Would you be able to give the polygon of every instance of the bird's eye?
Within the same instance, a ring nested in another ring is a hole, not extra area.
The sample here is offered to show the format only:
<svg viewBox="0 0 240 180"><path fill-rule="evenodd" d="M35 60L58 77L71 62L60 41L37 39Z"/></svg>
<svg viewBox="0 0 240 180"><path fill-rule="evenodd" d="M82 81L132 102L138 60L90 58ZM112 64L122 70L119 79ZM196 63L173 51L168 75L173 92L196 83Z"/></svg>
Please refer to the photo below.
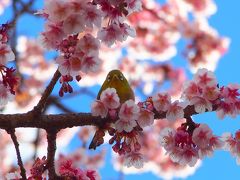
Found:
<svg viewBox="0 0 240 180"><path fill-rule="evenodd" d="M119 78L122 82L123 80L123 75L121 74L120 73Z"/></svg>
<svg viewBox="0 0 240 180"><path fill-rule="evenodd" d="M109 81L110 83L111 78L109 75L107 78L108 83Z"/></svg>

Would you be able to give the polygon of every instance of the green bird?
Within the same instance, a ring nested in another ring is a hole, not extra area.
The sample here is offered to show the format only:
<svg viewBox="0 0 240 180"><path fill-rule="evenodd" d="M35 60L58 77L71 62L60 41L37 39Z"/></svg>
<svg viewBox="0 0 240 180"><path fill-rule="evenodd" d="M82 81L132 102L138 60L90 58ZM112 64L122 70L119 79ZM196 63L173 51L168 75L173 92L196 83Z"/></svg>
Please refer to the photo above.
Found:
<svg viewBox="0 0 240 180"><path fill-rule="evenodd" d="M115 88L120 100L120 102L121 104L130 99L135 100L135 96L133 91L130 86L127 80L124 76L122 72L119 70L116 69L109 72L105 80L98 93L97 98L99 101L102 92L108 88ZM100 145L104 142L103 138L105 134L104 131L105 130L98 129L95 134L89 146L89 149L97 149L95 148Z"/></svg>
<svg viewBox="0 0 240 180"><path fill-rule="evenodd" d="M121 104L130 99L135 100L135 98L134 93L129 84L127 80L124 76L120 70L113 70L109 72L101 88L98 93L97 98L98 99L100 99L101 93L108 88L115 88L118 95L120 99L120 102Z"/></svg>

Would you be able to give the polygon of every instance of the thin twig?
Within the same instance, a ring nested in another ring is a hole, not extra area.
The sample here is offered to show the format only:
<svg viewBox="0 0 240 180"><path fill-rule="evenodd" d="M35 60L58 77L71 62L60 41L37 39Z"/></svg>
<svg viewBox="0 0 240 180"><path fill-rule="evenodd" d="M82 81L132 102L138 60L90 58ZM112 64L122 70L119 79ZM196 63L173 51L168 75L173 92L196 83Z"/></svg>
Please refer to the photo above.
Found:
<svg viewBox="0 0 240 180"><path fill-rule="evenodd" d="M41 98L38 103L34 108L32 111L33 111L35 115L38 115L42 113L43 111L48 98L50 95L54 87L61 75L59 71L57 69L56 72L55 72L53 77L43 93L41 97Z"/></svg>
<svg viewBox="0 0 240 180"><path fill-rule="evenodd" d="M14 144L15 148L18 161L18 164L20 168L21 173L20 171L20 173L22 177L22 179L26 180L27 179L26 175L26 171L23 165L22 159L20 153L19 146L19 142L18 144L17 138L15 134L15 129L6 129L7 133L10 134L12 140Z"/></svg>

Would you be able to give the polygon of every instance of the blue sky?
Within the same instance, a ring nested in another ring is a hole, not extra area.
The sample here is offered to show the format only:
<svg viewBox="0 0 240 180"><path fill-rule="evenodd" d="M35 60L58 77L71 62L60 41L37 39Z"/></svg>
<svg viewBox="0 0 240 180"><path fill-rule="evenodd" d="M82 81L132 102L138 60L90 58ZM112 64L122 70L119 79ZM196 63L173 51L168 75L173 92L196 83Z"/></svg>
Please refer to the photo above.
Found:
<svg viewBox="0 0 240 180"><path fill-rule="evenodd" d="M220 61L215 72L220 85L226 85L230 83L236 83L240 84L239 74L240 60L240 27L239 25L240 13L239 9L240 5L240 1L230 1L218 0L217 5L218 9L217 13L210 18L209 22L211 26L218 30L219 34L229 37L231 40L229 50ZM234 180L240 178L240 167L236 165L235 158L232 157L229 152L220 151L216 151L212 158L205 158L202 163L201 167L197 170L195 174L186 179L193 180L213 179L224 180ZM240 128L240 118L238 117L234 119L228 118L221 120L217 118L215 113L208 113L196 116L194 118L195 122L207 123L213 130L215 134L220 135L225 132L234 132ZM26 35L34 38L42 29L43 25L43 19L25 15L19 20L18 31L18 35ZM106 159L106 166L100 170L101 175L103 179L118 179L118 173L113 170L111 163L111 153L109 150ZM124 176L126 180L136 179L141 180L150 179L152 180L160 178L150 173L144 173L146 174L134 175L128 175ZM0 16L0 23L4 23L11 18L11 10L9 7L4 14ZM172 63L178 66L185 65L185 60L177 56ZM70 107L76 110L76 104L79 103L79 99L73 99ZM90 98L86 97L80 97L81 101L85 101L87 103L85 107L89 107L90 103ZM36 7L41 7L43 2L37 1ZM73 149L77 144L73 143L78 141L75 139L72 144ZM83 111L88 111L89 109L84 108ZM98 91L98 87L95 87L94 90ZM182 46L179 43L179 48Z"/></svg>

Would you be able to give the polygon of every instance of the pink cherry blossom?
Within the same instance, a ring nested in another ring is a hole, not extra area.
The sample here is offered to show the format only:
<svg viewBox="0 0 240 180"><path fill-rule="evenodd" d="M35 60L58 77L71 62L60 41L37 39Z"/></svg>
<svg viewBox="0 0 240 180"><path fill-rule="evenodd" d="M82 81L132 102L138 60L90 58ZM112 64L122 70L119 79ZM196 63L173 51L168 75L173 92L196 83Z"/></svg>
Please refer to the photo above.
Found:
<svg viewBox="0 0 240 180"><path fill-rule="evenodd" d="M119 24L121 25L119 26L122 33L121 32L121 36L119 40L120 41L124 41L126 40L128 36L135 37L136 37L136 33L135 29L130 27L128 24L124 23L123 24Z"/></svg>
<svg viewBox="0 0 240 180"><path fill-rule="evenodd" d="M207 126L209 125L203 124L202 124L194 130L192 136L192 141L197 145L202 148L205 148L209 143L210 139L212 136L212 130Z"/></svg>
<svg viewBox="0 0 240 180"><path fill-rule="evenodd" d="M86 26L90 28L93 28L93 24L98 27L102 26L101 25L103 15L102 11L96 8L96 6L87 4L85 10L82 15L82 19L84 19Z"/></svg>
<svg viewBox="0 0 240 180"><path fill-rule="evenodd" d="M52 21L59 22L64 20L70 13L71 12L70 3L68 3L64 1L47 0L45 3L44 8L44 13L48 14L49 17L48 18Z"/></svg>
<svg viewBox="0 0 240 180"><path fill-rule="evenodd" d="M183 148L180 154L178 162L181 165L190 165L188 166L193 167L197 162L199 158L198 153L198 152L195 148L187 146L188 147Z"/></svg>
<svg viewBox="0 0 240 180"><path fill-rule="evenodd" d="M141 153L137 152L132 152L130 153L125 155L124 158L124 165L128 167L131 167L132 166L138 169L142 168L145 160L144 159L143 155Z"/></svg>
<svg viewBox="0 0 240 180"><path fill-rule="evenodd" d="M97 55L94 53L90 53L92 54L89 54L83 57L82 60L81 67L81 71L85 73L94 72L96 72L100 67L101 62Z"/></svg>
<svg viewBox="0 0 240 180"><path fill-rule="evenodd" d="M111 109L115 109L119 107L120 105L120 100L115 88L108 88L102 92L100 96L100 99L104 104L107 108Z"/></svg>
<svg viewBox="0 0 240 180"><path fill-rule="evenodd" d="M195 82L200 86L206 86L206 85L210 86L215 85L217 84L216 79L216 78L213 72L206 70L208 69L202 68L204 69L199 69L195 75L194 78Z"/></svg>
<svg viewBox="0 0 240 180"><path fill-rule="evenodd" d="M144 128L144 127L152 125L154 122L154 113L152 111L145 109L141 108L139 114L137 121L140 127Z"/></svg>
<svg viewBox="0 0 240 180"><path fill-rule="evenodd" d="M240 165L240 130L236 131L234 138L233 135L229 133L225 133L222 137L222 139L224 142L224 149L228 151L230 151L231 154L235 157L236 157L237 164Z"/></svg>
<svg viewBox="0 0 240 180"><path fill-rule="evenodd" d="M59 71L63 76L68 75L75 76L79 74L79 70L81 69L81 63L80 59L79 59L76 57L72 57L68 59L66 59L66 58L62 56L58 56L56 60L56 63L59 64L58 71L59 69Z"/></svg>
<svg viewBox="0 0 240 180"><path fill-rule="evenodd" d="M161 132L159 137L160 143L167 151L169 151L173 149L175 145L175 137L176 131L170 128L164 128Z"/></svg>
<svg viewBox="0 0 240 180"><path fill-rule="evenodd" d="M42 36L41 38L45 47L48 48L57 48L57 47L64 37L65 35L62 28L62 23L58 23L48 22L45 25L45 30L46 31L42 32Z"/></svg>
<svg viewBox="0 0 240 180"><path fill-rule="evenodd" d="M189 81L184 84L182 98L186 99L184 100L189 100L196 96L200 96L201 94L201 89L197 83L193 81Z"/></svg>
<svg viewBox="0 0 240 180"><path fill-rule="evenodd" d="M188 103L180 102L177 100L175 101L171 104L170 105L166 114L166 118L171 121L172 121L183 118L184 116L184 110L183 112L184 108L188 105L186 104Z"/></svg>
<svg viewBox="0 0 240 180"><path fill-rule="evenodd" d="M139 107L135 104L133 100L127 100L127 101L123 103L120 109L119 114L119 118L122 119L127 119L132 120L130 119L137 120L139 111Z"/></svg>
<svg viewBox="0 0 240 180"><path fill-rule="evenodd" d="M68 34L72 34L79 33L83 31L85 27L84 24L84 20L81 14L79 14L75 13L77 14L72 14L66 18L63 22L63 27L64 33Z"/></svg>
<svg viewBox="0 0 240 180"><path fill-rule="evenodd" d="M100 47L100 43L98 39L94 37L90 34L87 34L85 35L78 41L77 46L76 48L80 50L81 51L82 51L87 54L91 52L91 51L98 52Z"/></svg>
<svg viewBox="0 0 240 180"><path fill-rule="evenodd" d="M203 97L210 101L213 101L217 99L220 95L220 91L218 87L214 85L215 86L205 86L203 90Z"/></svg>
<svg viewBox="0 0 240 180"><path fill-rule="evenodd" d="M120 28L116 23L115 25L114 23L110 25L101 29L98 33L97 37L108 46L111 46L115 41L123 39L122 38L121 33L122 33Z"/></svg>
<svg viewBox="0 0 240 180"><path fill-rule="evenodd" d="M226 115L230 115L233 118L237 117L236 116L236 112L237 112L235 108L235 105L233 103L221 102L220 103L217 110L216 111L218 118L223 119Z"/></svg>
<svg viewBox="0 0 240 180"><path fill-rule="evenodd" d="M167 111L171 103L171 99L169 95L170 94L164 93L158 93L157 95L153 96L152 100L153 102L154 107L157 111L162 112Z"/></svg>
<svg viewBox="0 0 240 180"><path fill-rule="evenodd" d="M126 131L127 132L131 132L135 126L137 126L136 120L132 119L125 119L121 118L115 122L115 127L118 132Z"/></svg>
<svg viewBox="0 0 240 180"><path fill-rule="evenodd" d="M201 97L193 97L190 101L190 105L194 105L194 108L197 113L202 113L206 111L206 110L208 111L212 111L212 103L206 99Z"/></svg>
<svg viewBox="0 0 240 180"><path fill-rule="evenodd" d="M91 106L91 112L93 116L101 116L101 118L105 118L106 117L108 113L108 109L107 108L102 101L97 100L93 102Z"/></svg>
<svg viewBox="0 0 240 180"><path fill-rule="evenodd" d="M230 84L226 87L223 87L221 90L221 95L224 99L225 97L225 102L230 103L231 103L235 102L240 94L238 91L240 89L240 85L238 84Z"/></svg>
<svg viewBox="0 0 240 180"><path fill-rule="evenodd" d="M12 100L14 96L12 95L14 94L11 94L10 90L5 87L1 82L0 84L0 107L1 107L5 106L8 102L8 101Z"/></svg>

